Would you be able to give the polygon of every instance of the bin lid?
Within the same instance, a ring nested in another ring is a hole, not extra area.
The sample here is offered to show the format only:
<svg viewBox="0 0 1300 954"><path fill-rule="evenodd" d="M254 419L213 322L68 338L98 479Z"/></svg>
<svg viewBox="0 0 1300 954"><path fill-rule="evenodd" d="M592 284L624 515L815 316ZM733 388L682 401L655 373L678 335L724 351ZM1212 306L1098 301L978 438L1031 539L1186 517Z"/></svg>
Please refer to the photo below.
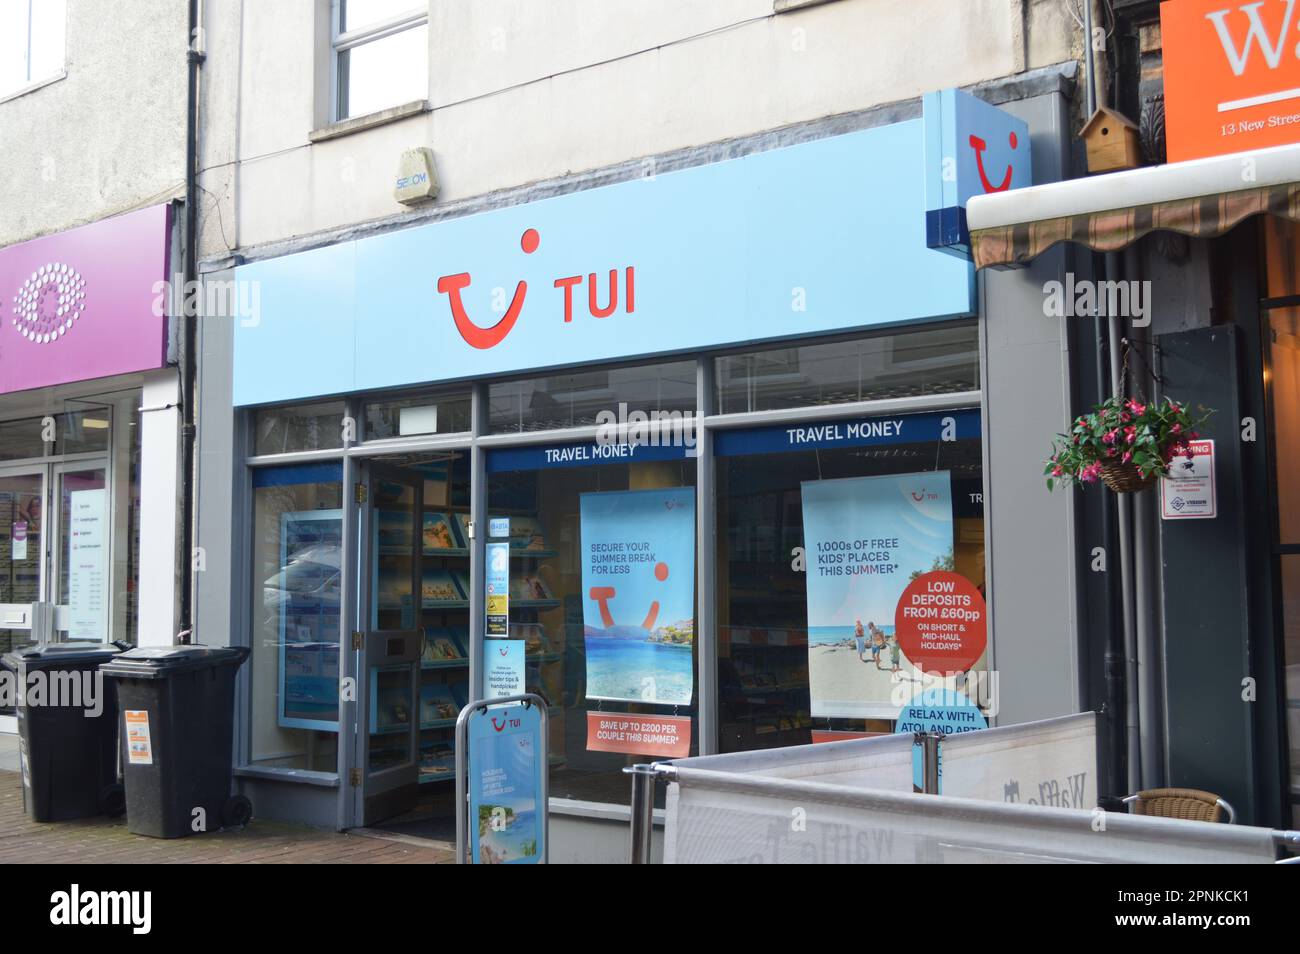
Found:
<svg viewBox="0 0 1300 954"><path fill-rule="evenodd" d="M218 647L193 644L187 645L136 648L123 653L102 664L99 670L107 675L122 678L149 679L161 679L180 671L203 668L213 668L224 665L239 666L247 657L250 650L246 647Z"/></svg>
<svg viewBox="0 0 1300 954"><path fill-rule="evenodd" d="M16 671L21 668L37 669L46 668L56 668L63 665L82 663L101 663L116 657L127 648L126 644L105 643L89 641L75 641L26 647L4 655L3 662L6 667Z"/></svg>

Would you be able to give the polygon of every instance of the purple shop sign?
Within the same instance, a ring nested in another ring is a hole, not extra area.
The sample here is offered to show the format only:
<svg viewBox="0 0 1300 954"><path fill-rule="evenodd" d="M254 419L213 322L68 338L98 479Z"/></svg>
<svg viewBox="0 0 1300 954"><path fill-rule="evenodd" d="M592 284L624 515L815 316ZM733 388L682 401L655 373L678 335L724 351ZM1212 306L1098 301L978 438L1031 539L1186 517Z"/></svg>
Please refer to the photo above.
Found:
<svg viewBox="0 0 1300 954"><path fill-rule="evenodd" d="M158 205L0 250L0 394L153 369L165 364L166 318L154 314L156 300L164 300L159 283L167 280L171 217L170 205Z"/></svg>

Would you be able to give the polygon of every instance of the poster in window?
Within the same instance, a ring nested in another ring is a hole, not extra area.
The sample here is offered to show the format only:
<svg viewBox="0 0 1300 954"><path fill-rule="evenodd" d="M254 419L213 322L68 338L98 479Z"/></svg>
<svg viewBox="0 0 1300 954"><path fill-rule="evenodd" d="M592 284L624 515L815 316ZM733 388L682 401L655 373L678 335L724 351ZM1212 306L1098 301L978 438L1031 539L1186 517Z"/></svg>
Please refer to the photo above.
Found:
<svg viewBox="0 0 1300 954"><path fill-rule="evenodd" d="M280 646L279 724L283 727L337 731L338 723L341 543L343 511L337 509L283 513L281 517L280 570L263 584L263 599L267 613L278 617Z"/></svg>
<svg viewBox="0 0 1300 954"><path fill-rule="evenodd" d="M102 640L106 638L107 609L106 528L106 491L102 488L70 491L67 509L69 519L67 600L69 608L68 640Z"/></svg>
<svg viewBox="0 0 1300 954"><path fill-rule="evenodd" d="M679 488L582 494L580 501L582 560L582 597L588 698L689 706L693 693L695 563L695 515L694 488Z"/></svg>
<svg viewBox="0 0 1300 954"><path fill-rule="evenodd" d="M901 680L919 678L894 635L895 612L900 597L912 578L934 570L953 570L954 546L950 474L945 471L803 482L802 499L806 556L809 677L812 717L834 718L896 718L900 708L893 689Z"/></svg>

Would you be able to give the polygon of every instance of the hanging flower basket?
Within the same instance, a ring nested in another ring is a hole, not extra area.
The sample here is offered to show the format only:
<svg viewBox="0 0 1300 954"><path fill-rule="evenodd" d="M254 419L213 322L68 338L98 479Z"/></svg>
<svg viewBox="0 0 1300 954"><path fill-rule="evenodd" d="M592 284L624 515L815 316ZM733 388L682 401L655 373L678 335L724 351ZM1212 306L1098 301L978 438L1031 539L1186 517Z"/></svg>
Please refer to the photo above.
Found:
<svg viewBox="0 0 1300 954"><path fill-rule="evenodd" d="M1190 442L1199 439L1198 430L1212 412L1202 408L1200 414L1193 416L1183 404L1168 399L1147 405L1133 399L1111 398L1074 422L1069 433L1058 435L1043 471L1050 491L1058 484L1089 484L1101 481L1115 493L1135 493L1149 488L1159 479L1168 475L1170 464L1178 456L1192 457Z"/></svg>
<svg viewBox="0 0 1300 954"><path fill-rule="evenodd" d="M1158 476L1155 472L1144 477L1135 464L1102 464L1100 471L1100 477L1107 487L1117 493L1135 493L1149 488L1157 482Z"/></svg>

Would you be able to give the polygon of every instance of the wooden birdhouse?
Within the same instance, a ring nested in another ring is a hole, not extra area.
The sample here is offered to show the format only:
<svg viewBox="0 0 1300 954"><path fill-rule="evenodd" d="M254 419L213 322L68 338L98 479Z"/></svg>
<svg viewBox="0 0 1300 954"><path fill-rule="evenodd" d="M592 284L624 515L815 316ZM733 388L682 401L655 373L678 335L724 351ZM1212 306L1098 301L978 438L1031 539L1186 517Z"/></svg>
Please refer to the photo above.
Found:
<svg viewBox="0 0 1300 954"><path fill-rule="evenodd" d="M1081 130L1080 136L1085 142L1089 173L1099 173L1136 168L1142 165L1138 126L1118 112L1106 107L1099 107Z"/></svg>

